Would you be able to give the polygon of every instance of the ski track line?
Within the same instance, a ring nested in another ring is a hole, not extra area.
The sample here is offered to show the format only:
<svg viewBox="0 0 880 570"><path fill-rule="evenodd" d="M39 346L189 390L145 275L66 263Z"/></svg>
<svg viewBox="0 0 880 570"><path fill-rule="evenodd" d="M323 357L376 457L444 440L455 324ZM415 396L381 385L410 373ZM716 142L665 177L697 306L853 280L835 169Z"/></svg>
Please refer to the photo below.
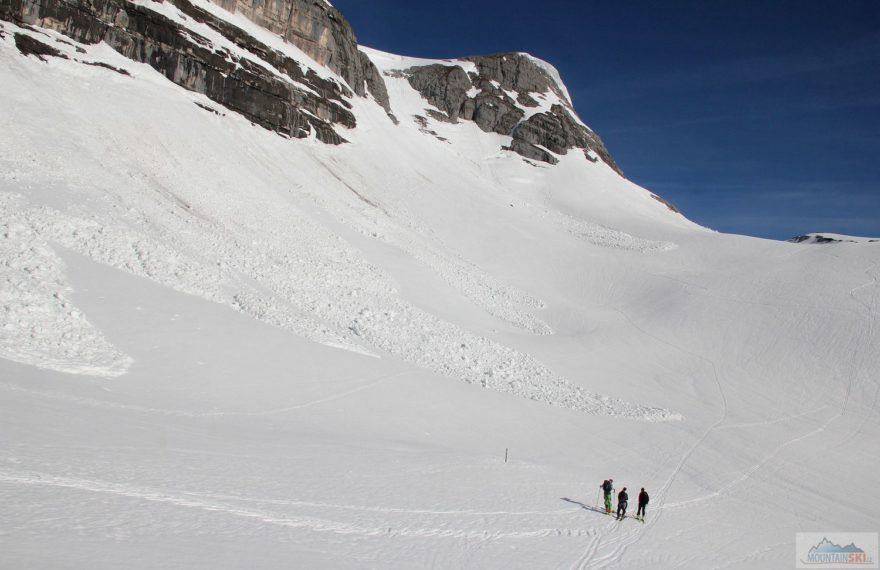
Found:
<svg viewBox="0 0 880 570"><path fill-rule="evenodd" d="M275 409L256 412L193 412L149 407L105 401L94 398L75 396L58 392L31 389L8 383L0 382L0 389L44 398L71 402L78 405L89 406L112 410L128 411L166 416L188 418L243 417L260 417L280 414L338 400L371 388L382 382L402 375L407 372L400 372L379 378L351 389L329 396L301 404Z"/></svg>
<svg viewBox="0 0 880 570"><path fill-rule="evenodd" d="M869 302L861 301L855 294L858 290L869 287L877 288L878 282L877 278L871 271L878 265L875 263L866 268L865 273L871 278L870 282L855 288L849 293L851 297L867 309L869 317L867 336L865 340L864 347L870 354L871 342L875 334L877 315L877 311L875 307L875 300L878 296L874 294ZM870 418L872 410L876 410L876 406L880 395L880 382L877 382L877 388L875 391L874 397L866 414L858 426L846 439L849 439L861 433L865 425ZM849 399L849 392L855 379L855 367L850 382L850 389L848 389L845 403L841 415L845 413L847 404Z"/></svg>
<svg viewBox="0 0 880 570"><path fill-rule="evenodd" d="M710 426L706 430L683 456L674 469L667 480L661 488L660 499L660 506L664 505L666 494L677 476L695 451L708 437L713 431L723 424L728 414L728 402L720 380L716 363L711 359L677 345L649 332L636 323L623 310L613 309L620 314L635 328L647 336L663 344L706 363L711 367L713 379L720 395L722 407L722 413L720 418ZM654 517L651 522L656 521L658 517Z"/></svg>
<svg viewBox="0 0 880 570"><path fill-rule="evenodd" d="M830 407L826 404L812 410L807 411L794 415L787 416L772 420L761 422L734 424L725 424L718 427L717 430L748 428L766 426L785 422L820 412Z"/></svg>
<svg viewBox="0 0 880 570"><path fill-rule="evenodd" d="M606 533L598 532L590 541L584 553L577 560L572 568L585 568L587 563L593 560L600 547L606 544L613 544L621 539L616 537L605 542L603 539L609 531L615 531L618 527L618 521L613 520L604 526Z"/></svg>
<svg viewBox="0 0 880 570"><path fill-rule="evenodd" d="M0 482L70 489L78 491L106 494L200 510L255 520L263 523L300 530L347 535L417 538L447 538L482 541L490 540L559 537L580 537L589 536L595 532L590 529L550 528L509 532L482 530L398 527L390 526L366 527L312 517L282 516L263 511L237 508L226 504L201 501L153 489L119 485L100 481L54 476L37 473L17 473L0 469Z"/></svg>
<svg viewBox="0 0 880 570"><path fill-rule="evenodd" d="M838 413L829 418L823 425L809 432L782 443L760 461L747 470L739 477L713 492L704 496L675 503L665 504L658 507L658 511L666 509L673 510L719 496L727 492L735 486L747 480L777 455L785 448L789 446L826 430L829 425L842 415Z"/></svg>
<svg viewBox="0 0 880 570"><path fill-rule="evenodd" d="M313 406L338 400L371 388L383 382L406 374L406 372L399 372L390 375L384 376L357 387L337 394L305 403L292 406L259 412L217 412L205 413L205 417L226 416L265 416L281 414L291 411L308 408Z"/></svg>
<svg viewBox="0 0 880 570"><path fill-rule="evenodd" d="M822 432L826 431L829 425L846 414L848 400L856 372L856 366L854 363L844 402L840 411L829 418L819 427L805 434L798 436L779 445L770 453L740 476L712 493L696 498L669 504L662 504L655 510L660 511L667 509L673 510L719 496L727 492L735 486L750 479L754 474L787 447ZM853 289L850 294L855 299L867 308L869 313L869 319L866 332L863 330L853 356L854 362L861 353L857 346L862 345L867 349L873 336L876 318L876 312L873 307L873 303L869 304L858 300L855 296L855 292L861 289L877 285L877 279L870 272L877 264L873 264L865 271L873 280ZM828 407L827 405L811 411L769 422L767 424L780 422L815 413ZM760 424L721 425L718 429L724 429L738 427L749 427ZM863 420L861 424L847 439L859 433L864 425L871 416L867 415ZM877 392L880 393L880 385Z"/></svg>
<svg viewBox="0 0 880 570"><path fill-rule="evenodd" d="M877 278L870 272L877 264L872 264L863 271L872 279L869 282L854 288L850 292L850 296L853 300L867 309L868 313L868 324L867 339L865 339L866 331L863 330L854 349L852 358L851 360L852 364L849 381L847 385L841 412L841 416L846 414L852 389L855 382L857 363L862 355L860 348L864 341L870 342L871 336L874 326L875 314L872 305L859 299L856 295L856 291L865 288L877 285Z"/></svg>
<svg viewBox="0 0 880 570"><path fill-rule="evenodd" d="M710 365L712 371L712 375L721 399L722 409L721 417L706 429L679 461L661 488L659 495L657 514L647 522L642 524L643 528L639 529L616 541L616 547L609 553L597 559L593 558L595 554L586 553L579 558L572 567L572 570L601 569L618 562L625 554L629 547L639 542L646 531L654 526L660 519L668 492L677 477L695 451L709 436L716 429L726 420L728 412L728 402L720 380L716 364L713 360L668 341L646 330L639 325L620 308L611 308L623 316L630 325L645 335L661 343ZM600 545L595 548L596 552Z"/></svg>
<svg viewBox="0 0 880 570"><path fill-rule="evenodd" d="M723 409L723 416L707 429L685 454L661 489L660 504L655 510L658 514L645 524L646 530L659 520L664 510L677 508L719 496L727 492L735 486L749 479L768 462L775 457L786 447L825 431L832 422L845 415L856 374L856 366L854 362L847 388L842 409L818 428L781 444L768 455L737 478L711 494L701 497L666 505L665 499L669 489L689 458L708 436L717 429L747 426L722 426L728 411L727 400L722 387L715 362L707 357L694 353L654 335L636 324L626 313L619 309L613 309L619 313L634 327L651 338L710 364L712 368L715 381L722 399ZM643 532L630 533L627 538L619 541L616 548L609 553L596 560L591 560L592 555L586 552L573 567L579 570L586 570L588 563L593 562L589 567L594 569L605 568L621 559L628 547L638 542L642 538ZM869 319L867 327L867 337L864 329L854 352L853 361L864 353L857 346L870 343L875 325L876 313L872 305L856 299L855 292L864 288L877 285L877 280L870 271L877 265L873 264L865 271L872 280L852 290L850 295L868 309ZM868 414L854 433L859 433L870 416ZM817 412L818 409L784 419L792 419Z"/></svg>
<svg viewBox="0 0 880 570"><path fill-rule="evenodd" d="M604 542L600 541L595 546L592 554L586 556L584 563L585 569L587 563L590 563L589 568L604 568L619 561L629 546L639 541L643 534L643 528L627 532L622 532L621 527L626 519L614 520L610 525L612 531L617 532L617 536L613 536L611 539ZM613 550L597 558L593 558L600 547L605 545L612 546ZM648 523L637 523L643 527Z"/></svg>
<svg viewBox="0 0 880 570"><path fill-rule="evenodd" d="M592 558L595 554L601 541L601 534L597 532L597 533L592 536L583 555L576 561L576 565L580 566Z"/></svg>
<svg viewBox="0 0 880 570"><path fill-rule="evenodd" d="M463 510L434 510L391 508L332 504L290 500L249 498L232 495L216 494L196 492L183 492L184 495L214 499L286 506L298 506L369 512L396 514L401 514L475 516L536 516L570 514L573 509L562 509L551 511L485 511Z"/></svg>

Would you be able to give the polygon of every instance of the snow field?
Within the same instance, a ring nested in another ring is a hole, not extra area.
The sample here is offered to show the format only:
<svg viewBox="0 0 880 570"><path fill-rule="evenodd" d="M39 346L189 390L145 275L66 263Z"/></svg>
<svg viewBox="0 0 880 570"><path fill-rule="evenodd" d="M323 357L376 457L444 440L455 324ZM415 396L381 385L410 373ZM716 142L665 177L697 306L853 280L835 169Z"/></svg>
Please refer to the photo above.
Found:
<svg viewBox="0 0 880 570"><path fill-rule="evenodd" d="M320 184L329 195L325 166L306 157L287 167L283 156L267 161L267 155L300 150L279 138L268 138L268 148L244 148L225 159L221 145L209 149L198 135L211 123L191 104L180 114L179 129L168 139L159 127L118 117L119 129L110 130L95 116L93 123L80 116L79 146L86 147L102 169L71 185L101 209L102 224L40 208L32 210L43 239L56 242L99 261L203 298L223 303L254 317L325 344L363 352L384 351L443 375L509 394L581 411L654 421L681 418L669 410L623 402L573 386L530 356L461 329L399 299L394 280L363 259L359 253L314 220L296 203L316 193L308 189L291 199L290 192ZM419 224L406 218L398 225L380 211L371 213L367 222L348 215L360 229L383 222L382 236L427 265L489 313L539 334L548 334L551 329L518 307L541 307L538 300L499 283L462 258L446 254L412 228ZM57 171L70 181L87 176L74 152L60 156ZM19 146L11 148L6 160L31 180L36 178ZM200 163L183 178L178 175L182 156L195 156ZM364 203L340 180L345 197L359 204ZM20 141L40 135L32 131L20 133ZM264 138L241 122L250 137ZM71 83L71 97L85 96ZM199 127L183 127L195 119ZM350 203L337 211L351 211Z"/></svg>
<svg viewBox="0 0 880 570"><path fill-rule="evenodd" d="M206 102L98 45L78 55L126 67L133 77L71 62L22 58L8 38L0 43L0 172L3 324L23 325L0 339L0 567L270 568L776 568L792 566L796 531L877 528L876 456L880 453L878 325L880 252L873 244L797 245L711 233L670 212L645 191L573 153L554 168L536 167L498 148L506 141L469 125L430 124L448 143L421 132L411 118L425 107L404 82L388 79L398 127L370 100L352 101L360 124L342 148L282 139L230 114L220 118L193 105ZM599 483L610 475L634 497L642 485L652 494L646 523L615 521L595 511Z"/></svg>

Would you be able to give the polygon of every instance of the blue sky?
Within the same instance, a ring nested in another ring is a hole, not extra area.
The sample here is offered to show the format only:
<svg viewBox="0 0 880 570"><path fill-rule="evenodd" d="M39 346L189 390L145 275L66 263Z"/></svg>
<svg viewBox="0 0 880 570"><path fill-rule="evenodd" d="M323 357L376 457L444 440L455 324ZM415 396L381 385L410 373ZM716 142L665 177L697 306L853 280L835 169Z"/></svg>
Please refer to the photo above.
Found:
<svg viewBox="0 0 880 570"><path fill-rule="evenodd" d="M880 236L880 0L792 0L540 1L501 0L426 2L407 0L332 0L352 24L361 44L396 53L439 58L505 51L527 51L558 67L582 119L601 135L626 176L677 204L691 219L718 230L781 239L812 231Z"/></svg>

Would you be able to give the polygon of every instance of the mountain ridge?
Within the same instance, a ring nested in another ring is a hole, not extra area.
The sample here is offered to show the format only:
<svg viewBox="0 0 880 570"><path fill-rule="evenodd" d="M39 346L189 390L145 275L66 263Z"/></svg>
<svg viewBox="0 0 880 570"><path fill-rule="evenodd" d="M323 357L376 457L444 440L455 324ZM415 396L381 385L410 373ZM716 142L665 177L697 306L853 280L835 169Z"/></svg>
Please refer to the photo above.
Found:
<svg viewBox="0 0 880 570"><path fill-rule="evenodd" d="M204 94L216 102L266 128L297 139L313 135L330 145L347 142L345 131L357 126L357 118L351 111L350 97L370 95L395 123L397 119L390 104L385 80L366 50L362 50L349 23L340 12L327 3L299 0L271 3L243 0L170 0L163 2L132 0L3 0L0 4L0 19L56 30L78 42L88 44L105 42L131 60L147 63L184 88ZM512 137L503 148L540 162L554 164L571 149L581 149L588 161L602 160L623 175L600 138L578 119L555 67L527 54L510 52L461 58L451 65L436 63L407 70L411 83L439 113L455 123L459 117L476 122L482 130ZM319 66L327 66L339 79L325 78L311 66L280 48L260 40L256 32L232 21L239 16L297 48ZM26 37L22 51L43 50L49 56L55 54L52 47L39 48L37 37ZM550 95L557 105L540 105L536 99ZM462 62L471 62L477 67L466 75L461 67ZM448 67L460 70L460 74L437 72ZM210 6L222 7L224 15Z"/></svg>

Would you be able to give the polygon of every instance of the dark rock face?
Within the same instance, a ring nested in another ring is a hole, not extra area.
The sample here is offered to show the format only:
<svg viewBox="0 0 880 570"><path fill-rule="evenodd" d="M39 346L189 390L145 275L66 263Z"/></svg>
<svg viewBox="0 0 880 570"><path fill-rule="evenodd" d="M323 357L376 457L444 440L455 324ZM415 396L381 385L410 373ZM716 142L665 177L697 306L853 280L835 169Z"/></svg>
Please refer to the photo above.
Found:
<svg viewBox="0 0 880 570"><path fill-rule="evenodd" d="M26 56L33 55L43 61L47 61L44 56L57 57L61 57L67 59L60 51L46 44L27 35L16 33L14 37L15 44L19 51Z"/></svg>
<svg viewBox="0 0 880 570"><path fill-rule="evenodd" d="M514 139L509 147L503 147L504 150L510 150L517 153L526 158L551 164L556 164L560 161L549 152L532 144L520 140Z"/></svg>
<svg viewBox="0 0 880 570"><path fill-rule="evenodd" d="M445 113L451 121L456 122L463 110L463 106L468 97L467 93L472 87L471 81L467 74L461 67L455 66L451 67L440 64L436 64L413 69L408 79L413 88L420 92L431 104Z"/></svg>
<svg viewBox="0 0 880 570"><path fill-rule="evenodd" d="M525 114L505 92L496 90L490 85L478 94L473 100L473 113L471 118L483 131L509 135ZM465 106L470 108L470 103ZM468 111L465 118L470 114Z"/></svg>
<svg viewBox="0 0 880 570"><path fill-rule="evenodd" d="M795 237L787 240L792 243L806 243L819 244L842 243L844 240L835 239L818 234L813 235L804 235ZM853 240L845 240L849 241Z"/></svg>
<svg viewBox="0 0 880 570"><path fill-rule="evenodd" d="M397 124L397 120L393 114L390 105L390 101L386 85L382 74L365 53L359 51L359 56L362 62L362 65L366 87L369 92L374 98L385 110L391 119Z"/></svg>
<svg viewBox="0 0 880 570"><path fill-rule="evenodd" d="M528 158L554 164L558 162L554 155L565 155L570 149L582 149L589 161L591 151L618 172L622 174L601 139L592 131L575 120L571 105L562 89L548 73L530 57L524 54L510 53L463 58L477 65L477 72L468 75L461 66L437 64L409 69L406 73L409 83L432 105L444 113L446 119L456 123L460 119L475 121L482 130L511 136L513 140L508 149ZM552 92L564 105L554 104L549 112L535 114L524 120L527 108L539 107L538 97Z"/></svg>
<svg viewBox="0 0 880 570"><path fill-rule="evenodd" d="M500 84L503 89L526 96L530 93L545 93L549 90L557 94L559 98L569 103L561 89L551 77L529 57L523 54L513 53L503 53L485 56L466 57L462 59L476 63L478 70L478 76L485 81L494 81ZM538 106L533 100L533 104L527 106Z"/></svg>
<svg viewBox="0 0 880 570"><path fill-rule="evenodd" d="M185 0L172 0L173 4L189 17L214 29L242 49L255 56L253 60L214 45L210 40L192 32L176 22L148 8L122 0L0 0L0 18L24 25L32 24L56 30L79 42L91 44L103 41L129 59L148 64L174 82L190 90L204 94L212 100L246 117L254 123L287 136L302 138L313 132L319 140L334 145L345 141L335 126L351 128L357 124L347 99L352 93L339 83L321 78L313 71L304 69L298 62L258 41L240 29ZM269 65L282 71L291 81L269 69ZM372 75L369 79L377 90L381 89ZM304 83L309 89L303 89L292 82Z"/></svg>
<svg viewBox="0 0 880 570"><path fill-rule="evenodd" d="M590 144L582 130L559 105L554 105L551 112L536 114L516 126L513 132L514 138L535 145L540 145L557 154L566 154L569 148L585 148Z"/></svg>
<svg viewBox="0 0 880 570"><path fill-rule="evenodd" d="M358 96L364 96L368 91L389 114L390 108L386 86L381 75L366 55L359 51L357 40L349 23L341 13L323 0L277 0L269 2L262 0L210 0L231 12L238 12L259 25L277 34L298 47L317 62L328 67L342 77Z"/></svg>
<svg viewBox="0 0 880 570"><path fill-rule="evenodd" d="M791 238L786 241L793 243L822 244L858 243L862 242L867 243L880 243L880 240L876 239L870 239L858 238L854 239L838 238L834 238L819 234L807 234Z"/></svg>

